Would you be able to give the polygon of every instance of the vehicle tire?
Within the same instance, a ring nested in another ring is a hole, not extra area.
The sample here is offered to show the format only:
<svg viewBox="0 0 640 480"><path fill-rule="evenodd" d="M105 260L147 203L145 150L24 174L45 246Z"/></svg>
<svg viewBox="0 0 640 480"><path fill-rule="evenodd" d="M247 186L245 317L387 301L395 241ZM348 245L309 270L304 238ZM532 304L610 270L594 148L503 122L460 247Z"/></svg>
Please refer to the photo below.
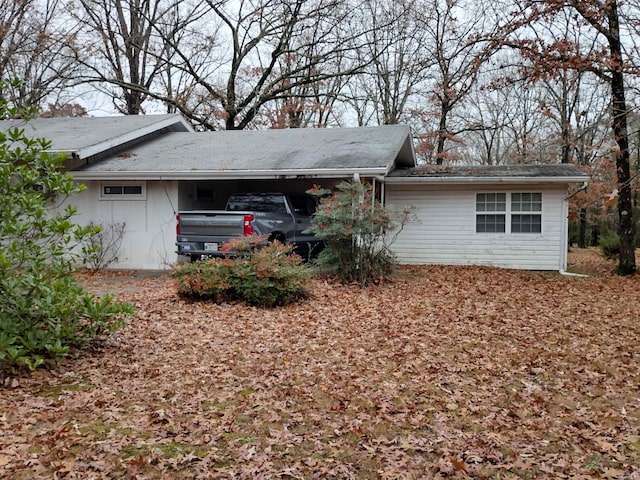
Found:
<svg viewBox="0 0 640 480"><path fill-rule="evenodd" d="M277 241L283 244L287 244L286 238L284 234L280 232L275 232L271 234L269 238L269 242L273 242Z"/></svg>

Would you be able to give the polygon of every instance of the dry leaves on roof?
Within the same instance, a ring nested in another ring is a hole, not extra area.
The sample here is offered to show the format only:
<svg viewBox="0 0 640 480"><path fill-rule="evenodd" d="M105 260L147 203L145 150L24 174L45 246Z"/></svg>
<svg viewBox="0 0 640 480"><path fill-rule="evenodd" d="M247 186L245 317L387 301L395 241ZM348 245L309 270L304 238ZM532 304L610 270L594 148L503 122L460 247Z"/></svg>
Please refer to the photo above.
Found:
<svg viewBox="0 0 640 480"><path fill-rule="evenodd" d="M362 290L317 279L310 283L313 299L280 309L264 310L242 306L182 302L167 277L97 275L87 280L94 288L108 288L139 306L131 325L99 348L69 359L52 372L41 371L0 392L0 478L138 479L248 478L407 478L639 478L640 457L640 293L638 277L569 278L551 274L472 267L404 267L391 283Z"/></svg>

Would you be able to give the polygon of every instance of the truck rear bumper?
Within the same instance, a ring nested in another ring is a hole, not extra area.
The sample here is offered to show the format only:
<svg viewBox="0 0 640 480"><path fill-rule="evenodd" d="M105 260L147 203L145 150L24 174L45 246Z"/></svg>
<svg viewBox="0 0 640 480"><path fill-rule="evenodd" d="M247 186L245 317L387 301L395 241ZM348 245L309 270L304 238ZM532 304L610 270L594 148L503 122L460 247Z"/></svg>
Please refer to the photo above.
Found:
<svg viewBox="0 0 640 480"><path fill-rule="evenodd" d="M218 242L176 242L177 249L176 254L187 256L194 258L195 257L219 257L228 256L229 252L220 250L221 244Z"/></svg>
<svg viewBox="0 0 640 480"><path fill-rule="evenodd" d="M193 260L197 260L207 258L235 257L239 255L238 252L227 250L221 250L223 243L213 242L191 241L179 241L175 243L177 247L176 253L179 255L189 257ZM293 243L295 253L299 254L303 259L307 260L316 256L323 248L325 244L321 241L311 241L305 242Z"/></svg>

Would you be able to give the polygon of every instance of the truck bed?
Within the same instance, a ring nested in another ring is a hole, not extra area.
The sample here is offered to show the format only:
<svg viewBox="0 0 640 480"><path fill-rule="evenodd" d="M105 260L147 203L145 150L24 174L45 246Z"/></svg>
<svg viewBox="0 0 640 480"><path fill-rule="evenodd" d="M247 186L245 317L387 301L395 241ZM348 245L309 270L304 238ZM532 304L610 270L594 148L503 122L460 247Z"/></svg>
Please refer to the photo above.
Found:
<svg viewBox="0 0 640 480"><path fill-rule="evenodd" d="M249 212L207 210L205 211L179 211L179 222L180 230L177 236L178 253L196 258L203 256L214 256L223 255L219 252L221 245L232 238L243 237L244 227L245 216L252 214Z"/></svg>
<svg viewBox="0 0 640 480"><path fill-rule="evenodd" d="M180 211L178 215L177 250L178 255L189 256L193 260L205 257L229 255L234 252L221 252L222 245L232 239L245 236L258 235L266 238L292 244L302 254L305 249L310 252L319 241L312 233L308 232L312 215L315 209L315 202L309 195L277 193L238 193L230 196L225 210L198 210Z"/></svg>
<svg viewBox="0 0 640 480"><path fill-rule="evenodd" d="M215 231L217 237L221 237L223 241L231 237L243 236L244 215L248 215L252 212L206 210L202 211L189 211L179 212L180 218L180 236L191 236L191 235L211 237L211 232Z"/></svg>

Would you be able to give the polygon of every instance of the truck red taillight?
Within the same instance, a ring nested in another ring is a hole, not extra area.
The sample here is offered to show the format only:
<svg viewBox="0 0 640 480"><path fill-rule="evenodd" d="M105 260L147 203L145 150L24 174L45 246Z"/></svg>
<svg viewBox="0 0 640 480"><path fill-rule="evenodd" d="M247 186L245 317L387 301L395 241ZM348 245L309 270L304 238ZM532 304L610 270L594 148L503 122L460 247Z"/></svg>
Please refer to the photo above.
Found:
<svg viewBox="0 0 640 480"><path fill-rule="evenodd" d="M176 214L176 235L180 235L180 218L178 214Z"/></svg>
<svg viewBox="0 0 640 480"><path fill-rule="evenodd" d="M254 215L244 215L244 222L243 235L246 236L250 236L254 233L252 224L250 223L255 219Z"/></svg>

